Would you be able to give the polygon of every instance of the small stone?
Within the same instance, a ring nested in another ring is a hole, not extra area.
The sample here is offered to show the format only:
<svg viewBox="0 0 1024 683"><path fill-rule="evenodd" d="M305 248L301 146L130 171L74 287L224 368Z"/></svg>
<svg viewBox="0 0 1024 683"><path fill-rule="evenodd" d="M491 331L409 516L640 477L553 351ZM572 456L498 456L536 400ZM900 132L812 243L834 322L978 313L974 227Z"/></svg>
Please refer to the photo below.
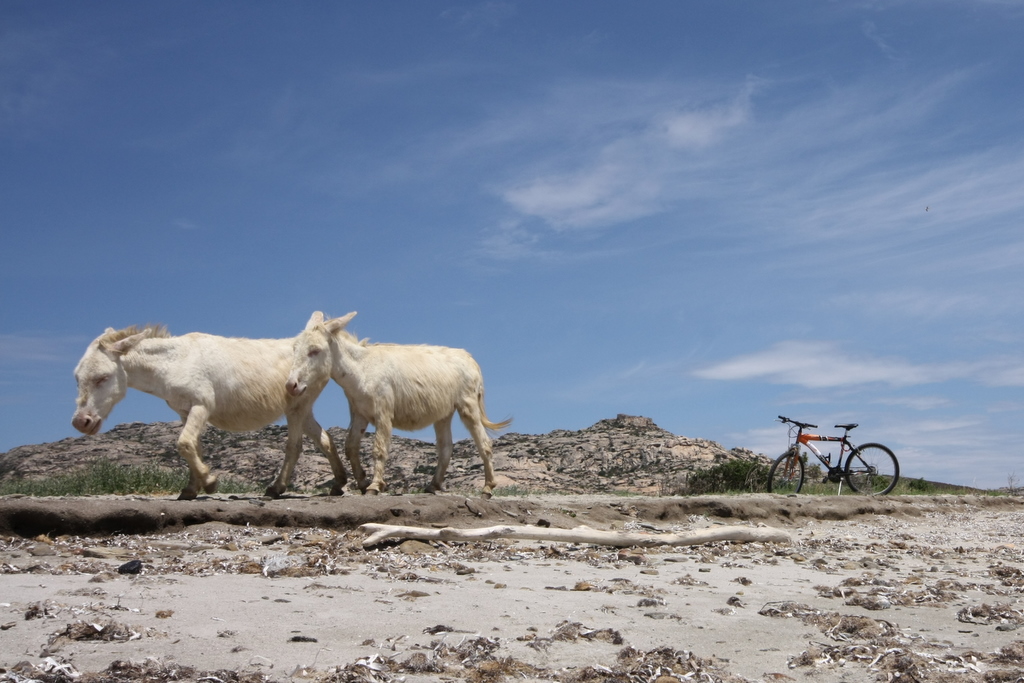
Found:
<svg viewBox="0 0 1024 683"><path fill-rule="evenodd" d="M142 572L143 564L140 560L136 559L128 562L120 566L117 570L119 574L138 574Z"/></svg>
<svg viewBox="0 0 1024 683"><path fill-rule="evenodd" d="M417 540L411 539L405 541L398 546L398 550L403 553L411 555L417 555L433 553L437 551L430 544Z"/></svg>

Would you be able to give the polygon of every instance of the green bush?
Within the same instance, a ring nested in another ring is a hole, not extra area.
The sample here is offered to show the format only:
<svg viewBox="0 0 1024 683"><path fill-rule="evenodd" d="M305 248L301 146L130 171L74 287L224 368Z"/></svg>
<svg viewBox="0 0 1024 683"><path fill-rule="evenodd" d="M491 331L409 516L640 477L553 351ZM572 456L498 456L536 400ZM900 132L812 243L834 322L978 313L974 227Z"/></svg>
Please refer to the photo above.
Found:
<svg viewBox="0 0 1024 683"><path fill-rule="evenodd" d="M769 465L758 461L733 459L708 468L694 471L687 478L679 494L688 495L711 495L715 494L761 492L766 490Z"/></svg>
<svg viewBox="0 0 1024 683"><path fill-rule="evenodd" d="M922 478L912 480L907 480L907 487L911 492L918 493L931 493L936 491L936 487Z"/></svg>
<svg viewBox="0 0 1024 683"><path fill-rule="evenodd" d="M78 470L57 476L37 479L11 479L0 483L0 495L57 496L112 495L141 494L168 494L180 492L187 484L188 478L185 470L169 470L150 465L138 466L125 466L103 459ZM219 481L219 493L251 493L261 491L262 487L252 483L222 477Z"/></svg>

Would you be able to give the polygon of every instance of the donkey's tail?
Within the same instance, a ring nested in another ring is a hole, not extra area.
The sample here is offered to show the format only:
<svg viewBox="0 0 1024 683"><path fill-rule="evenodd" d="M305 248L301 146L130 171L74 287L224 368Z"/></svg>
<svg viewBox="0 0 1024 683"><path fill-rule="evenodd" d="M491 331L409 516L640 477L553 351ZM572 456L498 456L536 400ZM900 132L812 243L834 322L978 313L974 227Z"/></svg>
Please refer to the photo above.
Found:
<svg viewBox="0 0 1024 683"><path fill-rule="evenodd" d="M511 425L513 419L510 417L498 423L491 422L487 416L484 401L483 391L481 390L478 394L479 410L480 412L481 422L485 429L492 432L496 432L504 429Z"/></svg>
<svg viewBox="0 0 1024 683"><path fill-rule="evenodd" d="M511 425L513 419L510 417L498 423L491 423L485 415L482 420L482 423L485 428L490 431L496 432L504 429Z"/></svg>

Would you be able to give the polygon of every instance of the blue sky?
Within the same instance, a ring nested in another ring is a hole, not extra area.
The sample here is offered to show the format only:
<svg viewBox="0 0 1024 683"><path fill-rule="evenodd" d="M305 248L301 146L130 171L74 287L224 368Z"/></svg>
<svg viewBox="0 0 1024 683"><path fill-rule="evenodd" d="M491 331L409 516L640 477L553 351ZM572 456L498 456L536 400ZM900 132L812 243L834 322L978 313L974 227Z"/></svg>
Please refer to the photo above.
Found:
<svg viewBox="0 0 1024 683"><path fill-rule="evenodd" d="M491 418L515 417L512 430L524 433L583 428L618 413L647 415L671 432L776 454L787 444L779 413L825 426L856 420L858 439L887 442L900 458L904 475L998 488L1024 472L1024 286L1024 4L1017 2L546 2L422 2L359 3L181 2L5 2L0 5L0 288L0 450L73 436L74 364L103 328L160 321L175 334L200 331L230 336L281 337L296 335L314 309L335 316L358 310L350 329L375 341L440 344L470 349L484 370ZM176 419L160 400L132 391L107 423ZM315 409L324 425L347 424L343 394L332 385Z"/></svg>

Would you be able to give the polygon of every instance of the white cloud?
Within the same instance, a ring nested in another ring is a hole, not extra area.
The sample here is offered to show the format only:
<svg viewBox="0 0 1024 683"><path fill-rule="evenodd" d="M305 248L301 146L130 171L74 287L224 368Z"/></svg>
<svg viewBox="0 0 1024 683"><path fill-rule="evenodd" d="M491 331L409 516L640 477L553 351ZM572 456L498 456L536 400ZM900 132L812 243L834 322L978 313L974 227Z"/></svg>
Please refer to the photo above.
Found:
<svg viewBox="0 0 1024 683"><path fill-rule="evenodd" d="M865 355L857 356L843 352L835 343L816 341L783 341L764 351L740 356L694 372L695 376L706 379L723 380L763 381L775 384L793 384L808 388L825 388L880 383L896 386L911 386L945 381L968 376L977 371L976 367L958 363L938 364L915 364L899 358L875 358Z"/></svg>
<svg viewBox="0 0 1024 683"><path fill-rule="evenodd" d="M507 183L499 192L503 200L521 214L541 219L555 229L599 227L631 220L661 212L682 195L694 192L695 183L681 176L702 165L710 149L721 143L748 121L751 95L756 84L752 81L725 103L684 106L674 102L666 92L642 109L632 103L622 110L603 102L604 120L594 118L593 112L580 123L591 127L590 133L598 142L590 147L590 156L572 161L569 169L546 170L529 178ZM513 126L520 131L527 130L524 126Z"/></svg>
<svg viewBox="0 0 1024 683"><path fill-rule="evenodd" d="M975 293L957 291L951 293L910 288L900 290L845 293L832 299L834 307L845 309L853 308L873 316L910 317L921 319L931 319L944 317L952 314L1004 312L1008 310L1019 308L1020 303L1015 301L998 300Z"/></svg>
<svg viewBox="0 0 1024 683"><path fill-rule="evenodd" d="M597 226L626 221L656 212L660 207L661 188L655 175L639 171L630 164L610 160L602 165L579 172L538 178L505 191L502 197L522 214L543 219L556 228Z"/></svg>
<svg viewBox="0 0 1024 683"><path fill-rule="evenodd" d="M942 396L889 396L878 398L874 402L880 404L901 407L905 407L920 411L925 411L948 407L951 403L950 399Z"/></svg>
<svg viewBox="0 0 1024 683"><path fill-rule="evenodd" d="M199 225L192 221L188 219L180 218L172 221L172 225L177 228L182 230L189 231L199 230Z"/></svg>
<svg viewBox="0 0 1024 683"><path fill-rule="evenodd" d="M866 38L876 45L879 49L887 58L892 59L896 58L896 51L885 39L880 33L876 24L871 21L864 21L861 26L862 31Z"/></svg>
<svg viewBox="0 0 1024 683"><path fill-rule="evenodd" d="M536 233L523 229L518 221L507 221L488 232L481 241L479 251L486 256L500 260L515 260L527 256L538 256L536 249L539 239Z"/></svg>
<svg viewBox="0 0 1024 683"><path fill-rule="evenodd" d="M525 110L503 112L450 147L466 154L481 147L517 151L508 164L512 177L490 185L516 216L538 221L532 227L542 239L546 231L608 227L659 214L678 214L683 220L692 201L713 209L702 225L735 232L742 239L767 237L813 245L843 240L847 264L859 258L890 258L895 250L905 250L909 257L900 267L931 272L953 266L979 271L1024 265L1024 243L1012 229L1024 208L1024 149L1019 146L975 145L968 126L944 127L941 139L925 136L975 74L967 69L911 84L873 81L830 88L821 95L801 84L750 79L726 94L720 84L649 83L628 88L605 84L568 88ZM973 241L969 249L953 248L953 237ZM927 259L912 258L917 249L928 250Z"/></svg>
<svg viewBox="0 0 1024 683"><path fill-rule="evenodd" d="M877 383L898 387L907 387L956 380L965 380L988 386L1012 387L1024 386L1024 361L1010 357L987 358L976 361L916 364L901 358L883 358L847 353L834 342L789 340L777 343L769 349L740 356L694 371L692 375L705 379L729 381L762 381L774 384L788 384L814 389L854 386ZM919 409L929 404L929 400L907 398L905 405L915 399Z"/></svg>
<svg viewBox="0 0 1024 683"><path fill-rule="evenodd" d="M749 99L745 98L728 106L705 110L689 111L671 115L663 123L667 140L672 147L681 148L699 148L711 145L719 141L729 130L746 122L748 118L749 108Z"/></svg>
<svg viewBox="0 0 1024 683"><path fill-rule="evenodd" d="M473 36L477 36L486 30L494 30L500 28L503 24L517 13L517 7L512 3L499 0L486 0L467 9L459 8L447 9L440 14L442 18L451 21L460 29L467 31Z"/></svg>
<svg viewBox="0 0 1024 683"><path fill-rule="evenodd" d="M980 374L981 381L987 385L997 387L1019 387L1024 386L1024 362L1013 359L1004 359L988 363L982 370Z"/></svg>

